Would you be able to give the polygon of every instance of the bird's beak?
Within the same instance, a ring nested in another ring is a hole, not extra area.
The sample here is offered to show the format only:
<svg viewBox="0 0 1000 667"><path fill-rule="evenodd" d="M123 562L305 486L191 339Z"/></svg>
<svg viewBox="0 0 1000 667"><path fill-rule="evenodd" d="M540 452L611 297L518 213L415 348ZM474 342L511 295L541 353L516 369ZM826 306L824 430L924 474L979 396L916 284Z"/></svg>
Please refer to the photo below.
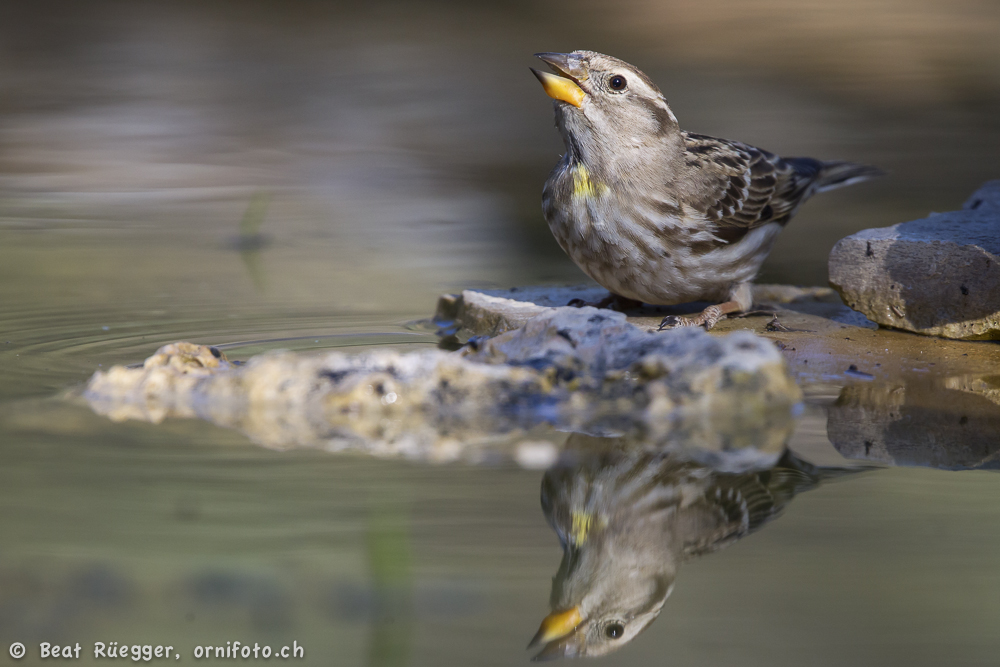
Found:
<svg viewBox="0 0 1000 667"><path fill-rule="evenodd" d="M544 643L548 643L571 634L582 622L582 617L578 606L561 612L554 612L545 617L538 631L529 644L528 648Z"/></svg>
<svg viewBox="0 0 1000 667"><path fill-rule="evenodd" d="M539 53L534 55L551 67L556 74L539 71L531 67L531 70L542 84L544 91L552 98L567 103L579 108L582 104L586 94L579 84L586 78L586 72L580 64L579 59L571 54L553 53Z"/></svg>
<svg viewBox="0 0 1000 667"><path fill-rule="evenodd" d="M579 657L579 641L575 633L561 639L552 641L543 647L541 651L531 658L531 662L544 662L557 659Z"/></svg>

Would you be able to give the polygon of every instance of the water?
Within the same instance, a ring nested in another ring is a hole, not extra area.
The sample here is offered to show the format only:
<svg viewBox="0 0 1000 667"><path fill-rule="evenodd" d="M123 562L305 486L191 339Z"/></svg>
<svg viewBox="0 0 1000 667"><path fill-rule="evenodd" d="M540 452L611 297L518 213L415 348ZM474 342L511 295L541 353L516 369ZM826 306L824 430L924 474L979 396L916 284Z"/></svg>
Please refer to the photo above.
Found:
<svg viewBox="0 0 1000 667"><path fill-rule="evenodd" d="M0 648L20 640L36 665L39 642L82 644L87 657L95 641L175 646L188 662L199 644L299 642L314 665L523 664L534 654L523 649L545 615L562 552L538 501L545 472L499 463L491 466L439 465L257 447L239 434L194 421L115 424L52 397L112 364L139 362L163 343L185 339L219 345L238 360L266 350L433 346L435 337L409 323L430 314L437 294L466 287L581 281L540 220L540 187L561 149L547 101L527 69L534 51L595 47L638 63L660 84L685 128L757 144L777 152L872 162L891 171L890 179L818 197L802 210L767 263L764 279L822 285L830 245L847 233L955 208L983 181L1000 173L999 13L990 4L855 2L831 14L823 4L725 3L674 6L498 3L486 9L444 2L419 5L378 3L359 10L318 3L180 3L156 8L116 2L4 5L0 27L0 255ZM790 498L779 516L725 549L685 562L658 619L609 659L623 664L992 664L1000 644L995 629L1000 610L998 478L991 470L952 471L916 466L847 474ZM835 417L840 386L814 385L789 448L818 466L850 466L826 436L828 411Z"/></svg>

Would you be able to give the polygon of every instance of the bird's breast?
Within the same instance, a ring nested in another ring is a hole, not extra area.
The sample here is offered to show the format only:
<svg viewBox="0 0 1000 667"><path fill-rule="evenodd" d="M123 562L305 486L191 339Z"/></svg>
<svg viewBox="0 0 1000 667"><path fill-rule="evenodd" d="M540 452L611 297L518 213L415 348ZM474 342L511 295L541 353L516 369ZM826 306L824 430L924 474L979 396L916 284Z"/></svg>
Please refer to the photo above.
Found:
<svg viewBox="0 0 1000 667"><path fill-rule="evenodd" d="M543 212L555 239L572 260L588 275L611 292L647 303L668 305L701 300L725 300L734 284L753 279L770 249L781 226L767 225L752 231L735 244L720 243L707 252L703 249L714 244L710 224L700 215L663 193L639 192L628 184L606 182L583 164L561 163L547 181L543 193Z"/></svg>

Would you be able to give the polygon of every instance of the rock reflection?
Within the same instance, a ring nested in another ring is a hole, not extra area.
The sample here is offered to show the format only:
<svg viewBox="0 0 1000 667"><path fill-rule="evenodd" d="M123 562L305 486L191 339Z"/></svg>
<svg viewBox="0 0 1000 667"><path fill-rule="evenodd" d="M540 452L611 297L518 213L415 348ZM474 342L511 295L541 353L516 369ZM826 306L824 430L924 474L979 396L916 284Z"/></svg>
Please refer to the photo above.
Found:
<svg viewBox="0 0 1000 667"><path fill-rule="evenodd" d="M914 381L881 382L850 385L843 388L836 402L829 410L827 432L830 442L846 458L872 461L893 465L924 466L948 469L1000 468L1000 376L957 376L940 380L930 379Z"/></svg>
<svg viewBox="0 0 1000 667"><path fill-rule="evenodd" d="M746 536L778 516L795 495L813 488L825 479L848 472L838 468L817 468L785 450L757 459L757 467L708 465L675 448L658 448L624 438L599 438L577 434L570 437L559 463L544 475L541 491L542 510L563 546L564 556L551 588L551 611L529 646L544 645L535 660L608 654L630 642L658 616L673 587L679 566L690 558L714 552ZM716 463L752 460L744 452L733 450L730 457L714 457Z"/></svg>

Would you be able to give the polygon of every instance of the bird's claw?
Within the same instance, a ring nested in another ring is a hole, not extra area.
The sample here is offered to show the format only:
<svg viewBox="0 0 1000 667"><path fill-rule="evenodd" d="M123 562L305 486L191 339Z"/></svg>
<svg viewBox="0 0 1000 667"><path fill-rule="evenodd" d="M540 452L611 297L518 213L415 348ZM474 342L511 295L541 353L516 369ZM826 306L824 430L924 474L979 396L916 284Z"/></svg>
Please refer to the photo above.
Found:
<svg viewBox="0 0 1000 667"><path fill-rule="evenodd" d="M657 330L661 331L665 330L691 326L703 326L706 331L712 329L725 315L718 306L711 306L695 317L687 317L672 315L668 315L663 318Z"/></svg>
<svg viewBox="0 0 1000 667"><path fill-rule="evenodd" d="M700 316L692 318L672 315L669 315L664 317L656 331L660 331L688 327L693 327L704 326L707 330L714 326L715 321L710 322L704 319Z"/></svg>
<svg viewBox="0 0 1000 667"><path fill-rule="evenodd" d="M660 331L677 328L690 325L687 322L687 318L683 318L673 315L666 315L661 321L658 327L657 331Z"/></svg>

